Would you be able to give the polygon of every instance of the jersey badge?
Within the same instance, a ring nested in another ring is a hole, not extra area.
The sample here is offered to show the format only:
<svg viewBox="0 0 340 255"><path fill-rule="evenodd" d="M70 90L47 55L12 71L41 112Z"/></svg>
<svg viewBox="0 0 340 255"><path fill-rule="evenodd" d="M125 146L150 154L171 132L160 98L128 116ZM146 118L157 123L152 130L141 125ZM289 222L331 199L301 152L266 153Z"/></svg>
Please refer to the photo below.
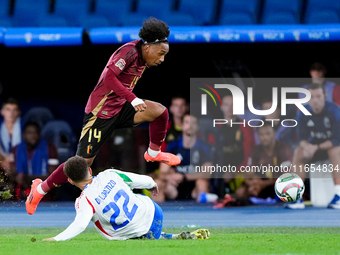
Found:
<svg viewBox="0 0 340 255"><path fill-rule="evenodd" d="M122 69L124 68L126 64L125 60L121 58L122 59L120 59L115 63L115 67L116 65L120 70L124 70Z"/></svg>
<svg viewBox="0 0 340 255"><path fill-rule="evenodd" d="M310 127L314 127L314 123L311 119L307 122L307 126Z"/></svg>

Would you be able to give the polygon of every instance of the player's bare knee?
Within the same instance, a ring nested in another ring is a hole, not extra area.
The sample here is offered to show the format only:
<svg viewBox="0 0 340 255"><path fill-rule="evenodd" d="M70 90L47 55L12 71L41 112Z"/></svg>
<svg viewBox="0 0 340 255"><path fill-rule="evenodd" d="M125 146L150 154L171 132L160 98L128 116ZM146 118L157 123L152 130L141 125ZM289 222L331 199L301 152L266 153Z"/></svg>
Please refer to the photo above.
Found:
<svg viewBox="0 0 340 255"><path fill-rule="evenodd" d="M340 155L340 146L335 146L337 147L333 147L327 150L328 155L330 159L334 158L334 159L339 157Z"/></svg>
<svg viewBox="0 0 340 255"><path fill-rule="evenodd" d="M244 184L238 188L235 193L236 193L236 195L238 198L247 197L248 193L248 186Z"/></svg>
<svg viewBox="0 0 340 255"><path fill-rule="evenodd" d="M303 147L299 146L295 149L294 154L294 159L303 160L304 160L303 149Z"/></svg>
<svg viewBox="0 0 340 255"><path fill-rule="evenodd" d="M201 178L197 179L195 184L196 184L195 186L197 190L197 192L198 194L204 192L208 192L209 184L207 180L208 179L204 179Z"/></svg>
<svg viewBox="0 0 340 255"><path fill-rule="evenodd" d="M157 118L157 117L162 115L165 111L165 115L168 115L168 111L166 107L159 103L155 103L155 118Z"/></svg>
<svg viewBox="0 0 340 255"><path fill-rule="evenodd" d="M157 178L158 179L154 179L154 180L156 183L158 187L160 192L162 191L163 193L166 188L167 183L164 181Z"/></svg>
<svg viewBox="0 0 340 255"><path fill-rule="evenodd" d="M178 191L176 187L170 184L168 184L166 188L165 193L167 199L172 200L176 199L178 195Z"/></svg>

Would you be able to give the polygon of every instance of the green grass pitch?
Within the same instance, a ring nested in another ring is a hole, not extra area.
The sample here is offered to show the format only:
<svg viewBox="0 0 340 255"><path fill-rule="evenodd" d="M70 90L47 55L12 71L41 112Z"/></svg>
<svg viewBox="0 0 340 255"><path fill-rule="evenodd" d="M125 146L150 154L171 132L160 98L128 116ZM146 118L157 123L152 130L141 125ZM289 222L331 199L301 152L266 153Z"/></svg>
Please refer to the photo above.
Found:
<svg viewBox="0 0 340 255"><path fill-rule="evenodd" d="M38 255L42 254L73 255L82 254L100 255L104 254L149 255L155 254L160 255L190 254L194 255L205 254L203 255L215 254L291 254L320 254L324 255L329 254L340 254L340 228L314 228L265 227L261 228L211 228L211 238L207 240L138 240L116 241L108 241L98 234L94 228L88 228L86 231L70 241L60 242L42 242L42 239L54 236L65 229L59 228L4 228L0 229L0 255ZM185 229L164 229L165 232L177 233Z"/></svg>

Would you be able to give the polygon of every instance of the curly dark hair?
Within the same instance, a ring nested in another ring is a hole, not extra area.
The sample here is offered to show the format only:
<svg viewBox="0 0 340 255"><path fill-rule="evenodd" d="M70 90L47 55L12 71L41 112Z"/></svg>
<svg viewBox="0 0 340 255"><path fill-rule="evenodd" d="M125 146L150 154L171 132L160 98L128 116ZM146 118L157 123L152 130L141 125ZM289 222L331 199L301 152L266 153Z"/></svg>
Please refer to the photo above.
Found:
<svg viewBox="0 0 340 255"><path fill-rule="evenodd" d="M143 25L139 32L139 37L142 39L145 44L149 43L153 43L168 42L167 37L169 36L170 32L168 25L164 22L156 18L152 17L148 19L144 20Z"/></svg>
<svg viewBox="0 0 340 255"><path fill-rule="evenodd" d="M74 182L79 182L85 180L88 174L88 166L86 160L82 157L78 156L74 156L74 157L69 158L64 165L63 170L67 177L71 179Z"/></svg>

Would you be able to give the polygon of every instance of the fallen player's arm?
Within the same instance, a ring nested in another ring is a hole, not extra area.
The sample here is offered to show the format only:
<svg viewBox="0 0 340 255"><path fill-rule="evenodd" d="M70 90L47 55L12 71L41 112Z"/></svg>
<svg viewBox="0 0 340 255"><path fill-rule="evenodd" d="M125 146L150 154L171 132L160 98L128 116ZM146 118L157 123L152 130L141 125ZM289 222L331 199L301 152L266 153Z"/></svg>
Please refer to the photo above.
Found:
<svg viewBox="0 0 340 255"><path fill-rule="evenodd" d="M134 173L121 171L114 169L114 172L121 176L128 186L132 189L145 189L152 190L154 187L155 189L156 184L153 179L149 176L137 174Z"/></svg>
<svg viewBox="0 0 340 255"><path fill-rule="evenodd" d="M74 221L70 224L68 228L56 236L51 238L47 238L42 241L64 241L69 240L73 238L83 232L86 228L94 214L92 207L89 204L86 199L86 197L80 197L82 198L76 200L76 207L79 200L79 208L75 210L77 210L77 214Z"/></svg>
<svg viewBox="0 0 340 255"><path fill-rule="evenodd" d="M148 189L151 193L153 196L158 196L159 192L158 186L155 182L155 186L151 189Z"/></svg>
<svg viewBox="0 0 340 255"><path fill-rule="evenodd" d="M44 241L57 241L53 238L46 238L44 239L42 240Z"/></svg>

